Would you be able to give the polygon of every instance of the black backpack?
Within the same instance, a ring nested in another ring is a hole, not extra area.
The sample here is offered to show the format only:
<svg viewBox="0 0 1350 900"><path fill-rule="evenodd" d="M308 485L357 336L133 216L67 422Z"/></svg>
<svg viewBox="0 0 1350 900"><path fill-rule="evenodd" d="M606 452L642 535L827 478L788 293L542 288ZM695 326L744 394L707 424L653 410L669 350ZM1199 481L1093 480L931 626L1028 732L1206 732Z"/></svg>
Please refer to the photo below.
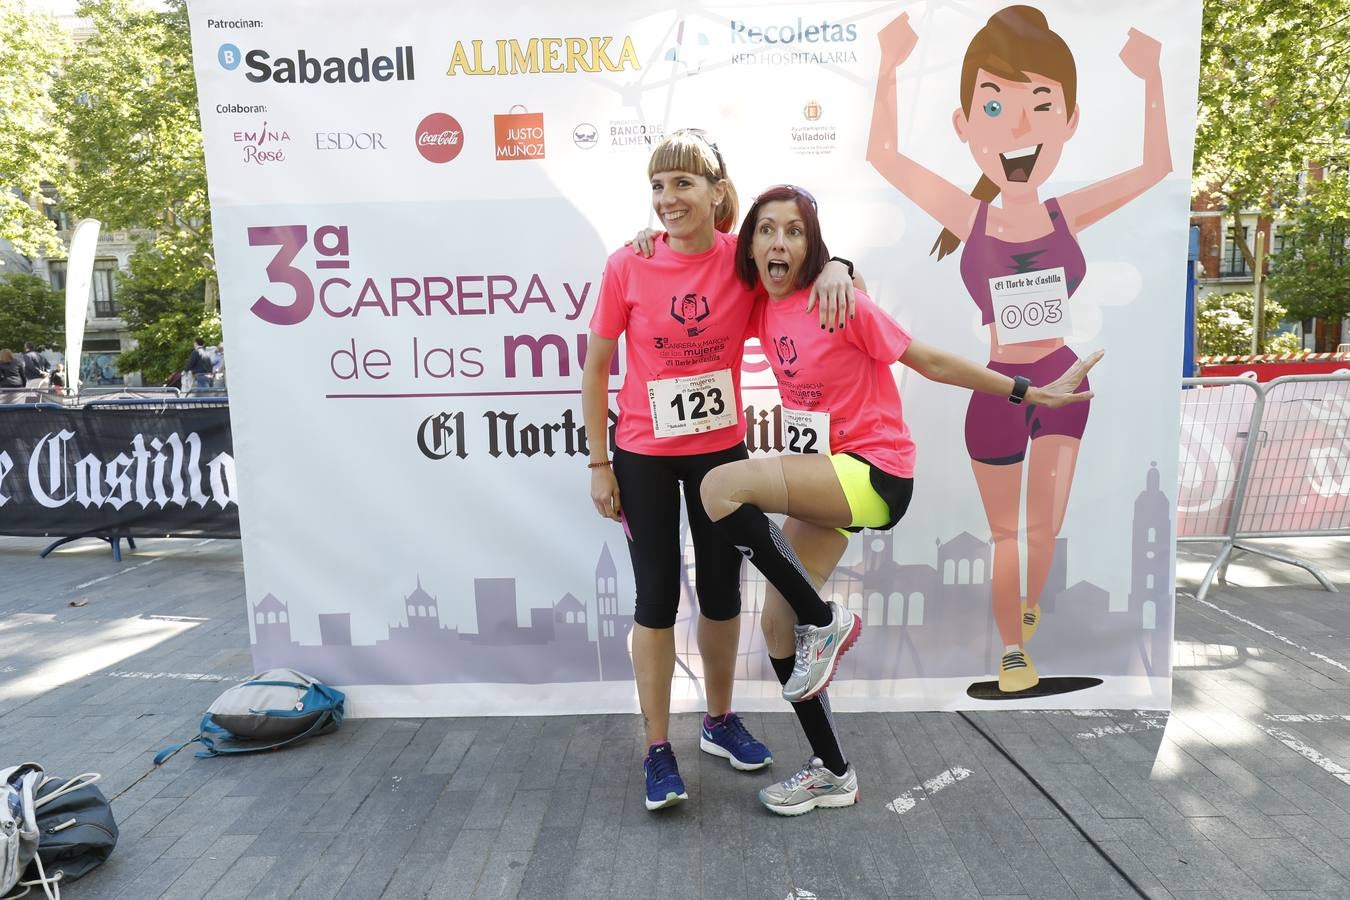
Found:
<svg viewBox="0 0 1350 900"><path fill-rule="evenodd" d="M119 833L109 802L94 783L99 776L88 773L69 779L47 777L36 790L36 819L39 831L38 855L47 873L62 872L62 882L75 881L105 861L115 848Z"/></svg>

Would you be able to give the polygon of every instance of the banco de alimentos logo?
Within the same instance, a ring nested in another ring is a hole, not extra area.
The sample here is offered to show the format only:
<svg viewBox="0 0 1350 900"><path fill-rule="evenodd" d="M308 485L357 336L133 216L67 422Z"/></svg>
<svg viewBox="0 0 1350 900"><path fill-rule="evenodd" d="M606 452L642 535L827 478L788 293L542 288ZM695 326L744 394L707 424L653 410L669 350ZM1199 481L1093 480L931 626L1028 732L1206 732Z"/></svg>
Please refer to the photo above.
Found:
<svg viewBox="0 0 1350 900"><path fill-rule="evenodd" d="M306 85L324 83L328 84L409 81L415 78L413 45L404 45L382 54L363 46L350 55L324 55L301 48L288 55L278 55L266 49L255 48L243 50L233 43L224 43L218 49L218 63L227 71L233 71L244 65L244 78L255 83L299 84Z"/></svg>

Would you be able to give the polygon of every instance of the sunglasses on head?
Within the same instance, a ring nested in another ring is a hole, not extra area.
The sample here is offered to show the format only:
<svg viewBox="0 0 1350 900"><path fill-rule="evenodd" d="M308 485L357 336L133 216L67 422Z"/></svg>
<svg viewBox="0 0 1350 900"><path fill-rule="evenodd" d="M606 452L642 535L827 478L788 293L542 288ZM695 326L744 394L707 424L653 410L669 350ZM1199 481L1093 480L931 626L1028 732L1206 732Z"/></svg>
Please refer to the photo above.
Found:
<svg viewBox="0 0 1350 900"><path fill-rule="evenodd" d="M817 201L811 193L802 187L790 184L778 184L770 187L766 189L756 198L755 203L761 202L768 194L785 190L791 192L795 197L799 197L805 199L810 202L813 208L818 208Z"/></svg>
<svg viewBox="0 0 1350 900"><path fill-rule="evenodd" d="M718 164L718 177L722 178L726 178L726 168L717 144L711 138L705 130L697 128L689 128L683 130L697 137L707 145L713 152Z"/></svg>

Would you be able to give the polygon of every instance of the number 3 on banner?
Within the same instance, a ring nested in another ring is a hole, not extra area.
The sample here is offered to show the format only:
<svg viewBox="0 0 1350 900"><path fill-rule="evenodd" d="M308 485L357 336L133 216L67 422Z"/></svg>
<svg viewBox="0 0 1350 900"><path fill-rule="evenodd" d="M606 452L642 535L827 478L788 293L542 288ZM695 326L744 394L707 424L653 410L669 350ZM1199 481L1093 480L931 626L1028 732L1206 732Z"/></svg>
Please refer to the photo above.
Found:
<svg viewBox="0 0 1350 900"><path fill-rule="evenodd" d="M285 305L276 304L266 296L260 296L250 309L253 313L268 323L278 325L293 325L304 321L311 313L314 303L313 286L307 274L291 264L306 244L308 236L306 225L248 227L249 246L279 246L278 251L267 266L266 271L271 283L289 285L296 295L292 303Z"/></svg>

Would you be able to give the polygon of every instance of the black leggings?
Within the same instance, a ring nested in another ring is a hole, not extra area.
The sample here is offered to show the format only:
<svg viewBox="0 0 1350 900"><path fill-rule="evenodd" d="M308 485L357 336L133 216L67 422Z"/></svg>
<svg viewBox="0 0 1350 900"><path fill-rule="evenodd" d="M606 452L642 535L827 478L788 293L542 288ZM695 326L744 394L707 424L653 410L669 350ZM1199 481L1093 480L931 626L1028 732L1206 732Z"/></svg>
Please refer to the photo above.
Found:
<svg viewBox="0 0 1350 900"><path fill-rule="evenodd" d="M701 614L708 619L723 621L739 616L741 602L740 591L741 553L719 534L707 517L698 490L705 474L718 465L749 458L744 443L726 450L687 456L655 456L634 453L615 447L612 467L620 489L620 503L631 535L628 544L636 584L635 623L655 630L675 626L681 589L682 545L679 532L679 498L681 482L695 557L695 587Z"/></svg>

